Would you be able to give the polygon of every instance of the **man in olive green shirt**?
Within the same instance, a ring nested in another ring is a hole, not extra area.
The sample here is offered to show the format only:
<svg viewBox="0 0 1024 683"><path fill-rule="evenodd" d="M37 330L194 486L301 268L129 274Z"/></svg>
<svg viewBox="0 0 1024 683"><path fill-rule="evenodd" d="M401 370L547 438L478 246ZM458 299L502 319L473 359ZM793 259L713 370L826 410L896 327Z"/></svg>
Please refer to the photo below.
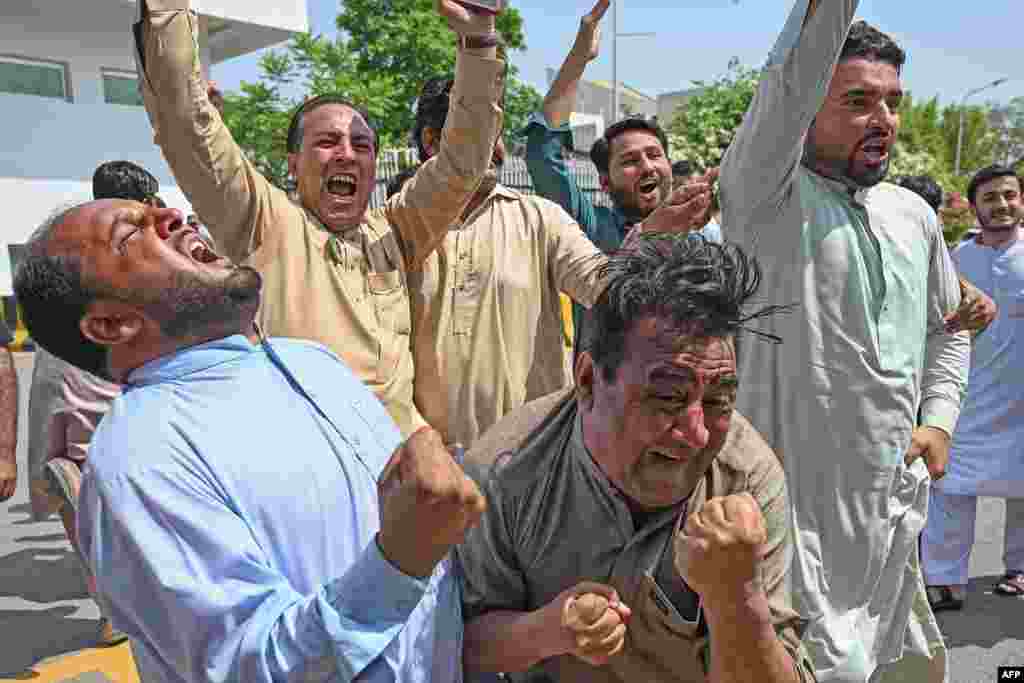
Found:
<svg viewBox="0 0 1024 683"><path fill-rule="evenodd" d="M316 340L338 354L381 400L406 436L426 423L413 401L413 362L410 347L410 318L406 274L439 245L450 225L461 213L487 171L503 115L499 105L504 81L505 63L497 58L494 14L473 13L452 0L436 0L437 8L460 38L452 111L436 155L381 209L366 211L376 180L377 138L366 116L355 106L333 95L312 100L300 109L289 131L289 169L297 181L297 203L263 177L239 148L208 98L197 50L198 19L187 0L140 0L141 19L135 31L144 100L159 144L182 189L228 258L256 267L264 277L263 298L258 321L267 334Z"/></svg>

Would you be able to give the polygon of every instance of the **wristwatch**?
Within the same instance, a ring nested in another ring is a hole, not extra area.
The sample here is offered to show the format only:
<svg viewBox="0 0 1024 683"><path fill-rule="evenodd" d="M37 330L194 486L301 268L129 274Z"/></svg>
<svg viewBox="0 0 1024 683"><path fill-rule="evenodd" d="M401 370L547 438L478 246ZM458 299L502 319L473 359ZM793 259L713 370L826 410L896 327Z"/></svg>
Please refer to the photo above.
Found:
<svg viewBox="0 0 1024 683"><path fill-rule="evenodd" d="M504 43L500 34L496 31L492 31L488 33L478 34L458 34L458 43L459 49L484 49L498 47Z"/></svg>

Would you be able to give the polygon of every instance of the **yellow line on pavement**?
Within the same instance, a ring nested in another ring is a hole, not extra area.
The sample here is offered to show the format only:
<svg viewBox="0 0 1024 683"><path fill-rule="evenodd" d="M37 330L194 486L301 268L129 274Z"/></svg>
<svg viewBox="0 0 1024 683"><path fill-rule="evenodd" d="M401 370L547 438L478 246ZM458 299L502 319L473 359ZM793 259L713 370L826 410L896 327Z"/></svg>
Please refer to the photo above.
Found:
<svg viewBox="0 0 1024 683"><path fill-rule="evenodd" d="M0 683L10 683L29 680L35 683L60 683L84 673L96 671L100 672L114 683L141 683L131 653L128 642L112 647L87 649L61 655L44 660L14 678L0 678Z"/></svg>

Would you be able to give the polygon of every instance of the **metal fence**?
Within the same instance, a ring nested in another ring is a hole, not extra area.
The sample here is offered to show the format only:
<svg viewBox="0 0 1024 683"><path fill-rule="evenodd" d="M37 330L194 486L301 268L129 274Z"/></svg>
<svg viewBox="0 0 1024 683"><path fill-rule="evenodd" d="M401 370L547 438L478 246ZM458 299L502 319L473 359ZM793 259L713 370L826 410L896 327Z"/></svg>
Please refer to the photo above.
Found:
<svg viewBox="0 0 1024 683"><path fill-rule="evenodd" d="M386 198L386 189L391 180L403 170L415 165L417 157L416 151L411 149L383 150L378 158L377 167L377 186L371 198L371 208L381 206ZM599 177L595 165L588 159L573 158L568 161L569 172L580 189L595 205L611 206L610 197L600 189ZM499 183L524 194L536 194L524 158L517 156L507 156L499 172Z"/></svg>

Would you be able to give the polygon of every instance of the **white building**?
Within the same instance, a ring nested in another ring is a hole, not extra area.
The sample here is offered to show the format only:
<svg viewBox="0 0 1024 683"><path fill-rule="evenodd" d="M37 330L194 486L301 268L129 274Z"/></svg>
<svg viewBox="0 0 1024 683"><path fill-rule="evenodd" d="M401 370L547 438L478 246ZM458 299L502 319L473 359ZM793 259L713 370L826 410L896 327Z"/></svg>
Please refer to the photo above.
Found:
<svg viewBox="0 0 1024 683"><path fill-rule="evenodd" d="M160 193L169 206L190 210L153 139L151 127L137 91L132 30L137 17L136 0L1 0L0 5L0 135L0 200L4 208L4 219L0 227L0 295L11 294L8 244L20 244L61 202L90 199L92 171L104 161L124 159L140 164L160 179ZM307 0L192 0L200 15L201 56L205 67L287 40L295 33L308 30Z"/></svg>

